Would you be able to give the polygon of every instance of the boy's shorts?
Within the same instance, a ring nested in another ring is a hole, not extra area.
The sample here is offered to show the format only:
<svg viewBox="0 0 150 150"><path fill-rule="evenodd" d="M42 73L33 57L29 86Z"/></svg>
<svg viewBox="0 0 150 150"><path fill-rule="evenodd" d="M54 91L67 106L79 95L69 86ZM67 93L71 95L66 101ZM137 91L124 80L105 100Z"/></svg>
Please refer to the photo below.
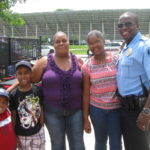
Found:
<svg viewBox="0 0 150 150"><path fill-rule="evenodd" d="M45 150L45 134L44 127L42 127L39 132L33 135L29 136L18 136L19 139L22 145L22 147L17 149L20 150L32 150L30 149L35 150Z"/></svg>

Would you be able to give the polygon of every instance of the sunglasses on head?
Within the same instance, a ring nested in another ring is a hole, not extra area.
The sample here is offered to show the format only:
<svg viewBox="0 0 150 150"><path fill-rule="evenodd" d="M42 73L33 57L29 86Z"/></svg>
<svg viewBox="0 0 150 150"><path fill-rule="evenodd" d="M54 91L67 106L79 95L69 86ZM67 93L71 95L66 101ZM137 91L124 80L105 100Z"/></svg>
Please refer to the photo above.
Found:
<svg viewBox="0 0 150 150"><path fill-rule="evenodd" d="M131 22L127 22L123 24L119 23L121 24L118 24L118 28L121 28L125 26L126 27L130 27L135 24Z"/></svg>

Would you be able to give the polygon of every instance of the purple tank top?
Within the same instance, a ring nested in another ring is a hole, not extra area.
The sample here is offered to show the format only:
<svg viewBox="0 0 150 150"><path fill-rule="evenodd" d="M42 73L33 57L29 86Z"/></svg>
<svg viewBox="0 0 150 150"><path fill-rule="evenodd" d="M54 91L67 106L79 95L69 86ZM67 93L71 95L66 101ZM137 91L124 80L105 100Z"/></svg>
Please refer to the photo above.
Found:
<svg viewBox="0 0 150 150"><path fill-rule="evenodd" d="M64 71L57 67L53 58L52 54L51 53L48 57L48 61L47 66L42 78L42 85L44 100L44 104L47 105L53 106L61 109L68 110L73 110L81 108L82 94L82 74L79 68L76 56L75 55L71 55L72 59L72 64L71 68L67 71Z"/></svg>

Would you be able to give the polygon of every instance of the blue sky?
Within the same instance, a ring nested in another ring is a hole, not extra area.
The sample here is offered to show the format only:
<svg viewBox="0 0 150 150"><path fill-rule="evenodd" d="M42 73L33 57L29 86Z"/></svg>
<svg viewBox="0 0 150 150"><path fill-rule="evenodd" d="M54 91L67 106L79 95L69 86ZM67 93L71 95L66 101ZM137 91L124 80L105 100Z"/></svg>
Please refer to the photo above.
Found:
<svg viewBox="0 0 150 150"><path fill-rule="evenodd" d="M137 9L149 8L150 10L149 1L150 0L140 0L142 1L134 0L122 0L124 1L118 0L26 0L28 1L24 4L17 3L12 9L14 12L21 13L41 12L46 12L53 11L59 8L66 8L76 10L88 10L105 9L127 9L134 8L132 9L139 8Z"/></svg>

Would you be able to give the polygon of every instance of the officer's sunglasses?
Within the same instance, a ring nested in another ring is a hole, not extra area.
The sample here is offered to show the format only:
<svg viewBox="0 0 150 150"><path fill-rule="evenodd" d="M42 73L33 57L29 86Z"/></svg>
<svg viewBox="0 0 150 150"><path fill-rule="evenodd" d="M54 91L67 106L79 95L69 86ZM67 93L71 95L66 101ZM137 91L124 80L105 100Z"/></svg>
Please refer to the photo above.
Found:
<svg viewBox="0 0 150 150"><path fill-rule="evenodd" d="M124 26L126 27L130 27L135 24L131 22L127 22L123 24L119 23L121 24L118 24L118 28L123 28Z"/></svg>

